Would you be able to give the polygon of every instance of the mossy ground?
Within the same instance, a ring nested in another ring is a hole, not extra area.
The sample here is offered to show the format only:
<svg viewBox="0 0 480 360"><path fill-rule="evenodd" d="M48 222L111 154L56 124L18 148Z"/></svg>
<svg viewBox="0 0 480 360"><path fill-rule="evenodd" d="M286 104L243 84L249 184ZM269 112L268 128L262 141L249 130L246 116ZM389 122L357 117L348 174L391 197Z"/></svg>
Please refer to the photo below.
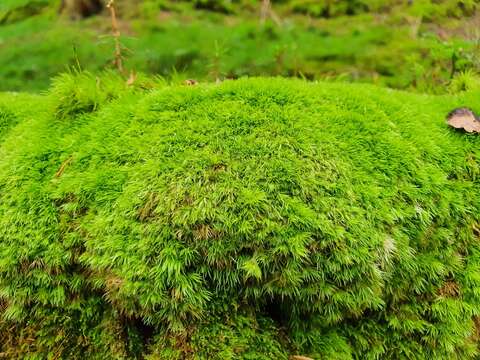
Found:
<svg viewBox="0 0 480 360"><path fill-rule="evenodd" d="M258 1L195 0L191 1L148 0L136 2L117 0L127 70L152 74L154 78L138 74L132 84L112 73L98 75L76 73L57 76L44 94L0 93L0 357L12 359L286 359L297 353L317 359L471 359L478 357L479 273L480 199L478 190L480 170L478 137L449 129L443 118L453 107L468 106L480 113L478 1L365 1L272 1L282 24L269 20L260 25ZM46 90L53 76L70 68L96 71L112 67L112 41L107 13L77 22L57 14L59 0L5 0L0 2L0 90ZM204 82L247 75L278 75L330 82L256 78L209 84ZM368 85L347 85L336 81L366 82L446 96L412 94ZM201 80L198 86L177 85L186 77Z"/></svg>
<svg viewBox="0 0 480 360"><path fill-rule="evenodd" d="M9 93L0 96L0 352L11 358L113 359L143 357L150 359L283 359L294 353L329 359L373 358L470 359L478 354L475 320L480 311L479 240L480 208L479 138L449 129L444 116L453 108L467 105L480 112L479 91L440 96L412 94L373 86L265 78L245 79L193 86L174 86L141 77L131 86L115 75L76 74L59 77L47 94L41 96Z"/></svg>
<svg viewBox="0 0 480 360"><path fill-rule="evenodd" d="M293 1L273 2L281 24L268 20L265 25L260 24L258 3L254 1L166 1L154 0L134 2L118 0L120 23L127 69L168 78L193 78L204 81L245 76L276 76L303 77L309 79L330 79L354 82L368 82L391 87L433 93L445 93L452 78L465 71L471 71L472 75L480 71L479 15L475 13L479 3L472 1L415 1L413 6L408 6L406 1ZM113 42L111 37L110 21L107 13L80 21L72 21L66 16L58 16L58 1L29 0L9 1L0 4L0 31L0 90L18 90L36 91L48 88L51 77L72 67L95 71L112 67Z"/></svg>

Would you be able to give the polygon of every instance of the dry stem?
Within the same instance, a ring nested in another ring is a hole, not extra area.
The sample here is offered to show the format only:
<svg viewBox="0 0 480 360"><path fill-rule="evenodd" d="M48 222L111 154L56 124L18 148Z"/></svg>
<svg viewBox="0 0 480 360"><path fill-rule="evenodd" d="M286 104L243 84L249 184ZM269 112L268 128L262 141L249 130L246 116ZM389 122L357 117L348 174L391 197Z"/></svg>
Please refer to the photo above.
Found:
<svg viewBox="0 0 480 360"><path fill-rule="evenodd" d="M120 38L121 34L118 25L115 6L115 0L110 0L107 4L107 8L109 9L111 15L112 29L112 33L115 43L115 54L114 63L120 73L123 73L124 70L123 65L121 47Z"/></svg>
<svg viewBox="0 0 480 360"><path fill-rule="evenodd" d="M262 0L261 13L261 24L264 24L268 17L272 18L272 19L279 27L281 23L280 19L273 10L271 4L270 0Z"/></svg>

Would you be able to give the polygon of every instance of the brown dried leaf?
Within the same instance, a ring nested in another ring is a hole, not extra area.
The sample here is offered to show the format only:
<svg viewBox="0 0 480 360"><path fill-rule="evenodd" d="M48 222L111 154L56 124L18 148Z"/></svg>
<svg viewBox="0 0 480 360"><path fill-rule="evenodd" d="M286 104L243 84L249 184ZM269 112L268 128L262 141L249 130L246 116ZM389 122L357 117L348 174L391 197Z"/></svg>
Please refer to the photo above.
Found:
<svg viewBox="0 0 480 360"><path fill-rule="evenodd" d="M209 225L207 224L199 224L193 231L194 239L197 240L205 240L217 238L220 236L220 232Z"/></svg>
<svg viewBox="0 0 480 360"><path fill-rule="evenodd" d="M461 292L459 284L453 281L449 280L447 280L439 290L439 294L442 296L447 297L452 297L454 298L459 296Z"/></svg>
<svg viewBox="0 0 480 360"><path fill-rule="evenodd" d="M191 86L196 85L199 83L196 80L192 79L188 79L184 81L184 84L187 85Z"/></svg>
<svg viewBox="0 0 480 360"><path fill-rule="evenodd" d="M158 197L156 193L149 193L148 198L144 205L139 209L138 213L138 217L140 221L143 221L148 219L154 216L154 212L156 207L158 203Z"/></svg>
<svg viewBox="0 0 480 360"><path fill-rule="evenodd" d="M476 133L480 133L480 120L470 109L466 108L458 108L449 113L447 119L447 123L452 127L458 129L462 129L470 133L474 132Z"/></svg>
<svg viewBox="0 0 480 360"><path fill-rule="evenodd" d="M135 82L137 78L137 76L135 72L133 71L131 71L129 77L126 82L127 87L128 86L132 86Z"/></svg>

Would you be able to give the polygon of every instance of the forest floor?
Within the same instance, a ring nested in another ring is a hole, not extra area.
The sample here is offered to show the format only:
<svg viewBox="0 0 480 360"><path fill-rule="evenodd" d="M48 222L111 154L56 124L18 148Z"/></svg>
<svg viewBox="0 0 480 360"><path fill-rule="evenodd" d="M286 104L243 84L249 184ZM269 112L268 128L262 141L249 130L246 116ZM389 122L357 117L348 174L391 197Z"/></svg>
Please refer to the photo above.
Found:
<svg viewBox="0 0 480 360"><path fill-rule="evenodd" d="M316 80L359 82L368 82L395 88L432 93L446 93L453 87L457 89L473 86L480 67L480 15L476 13L450 16L427 9L400 6L391 10L338 16L328 18L312 16L312 9L298 11L286 6L274 6L276 16L262 24L257 7L236 5L233 11L227 13L194 9L190 3L146 1L138 4L120 1L118 13L125 66L128 70L160 76L176 82L189 78L205 81L246 76L290 76ZM58 7L47 4L27 11L14 2L6 1L0 8L0 25L3 14L4 21L0 28L0 90L21 90L36 91L46 89L52 77L68 69L80 68L94 72L112 67L114 48L109 15L106 11L97 16L74 22L66 14L58 15ZM7 10L15 14L15 8L18 15L6 17Z"/></svg>

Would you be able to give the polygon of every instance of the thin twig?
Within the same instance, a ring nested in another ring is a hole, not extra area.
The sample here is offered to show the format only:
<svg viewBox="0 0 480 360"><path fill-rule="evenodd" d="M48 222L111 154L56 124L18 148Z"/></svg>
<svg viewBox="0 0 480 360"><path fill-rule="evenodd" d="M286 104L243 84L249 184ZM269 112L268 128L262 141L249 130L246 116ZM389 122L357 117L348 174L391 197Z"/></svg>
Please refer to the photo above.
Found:
<svg viewBox="0 0 480 360"><path fill-rule="evenodd" d="M107 4L107 8L109 9L111 15L112 29L112 34L114 38L115 44L115 56L114 63L120 73L123 73L124 70L123 65L122 54L122 50L120 40L121 34L118 25L115 6L115 0L110 0Z"/></svg>
<svg viewBox="0 0 480 360"><path fill-rule="evenodd" d="M63 173L68 165L72 162L73 158L71 155L70 157L65 160L61 165L58 171L56 172L55 177L55 178L59 178Z"/></svg>
<svg viewBox="0 0 480 360"><path fill-rule="evenodd" d="M281 26L281 21L277 14L273 11L272 6L270 0L262 0L261 13L261 17L260 21L262 25L266 22L267 18L271 18L276 24L277 26Z"/></svg>
<svg viewBox="0 0 480 360"><path fill-rule="evenodd" d="M270 0L262 0L261 13L261 23L264 24L268 16L269 16L271 4L270 5Z"/></svg>

